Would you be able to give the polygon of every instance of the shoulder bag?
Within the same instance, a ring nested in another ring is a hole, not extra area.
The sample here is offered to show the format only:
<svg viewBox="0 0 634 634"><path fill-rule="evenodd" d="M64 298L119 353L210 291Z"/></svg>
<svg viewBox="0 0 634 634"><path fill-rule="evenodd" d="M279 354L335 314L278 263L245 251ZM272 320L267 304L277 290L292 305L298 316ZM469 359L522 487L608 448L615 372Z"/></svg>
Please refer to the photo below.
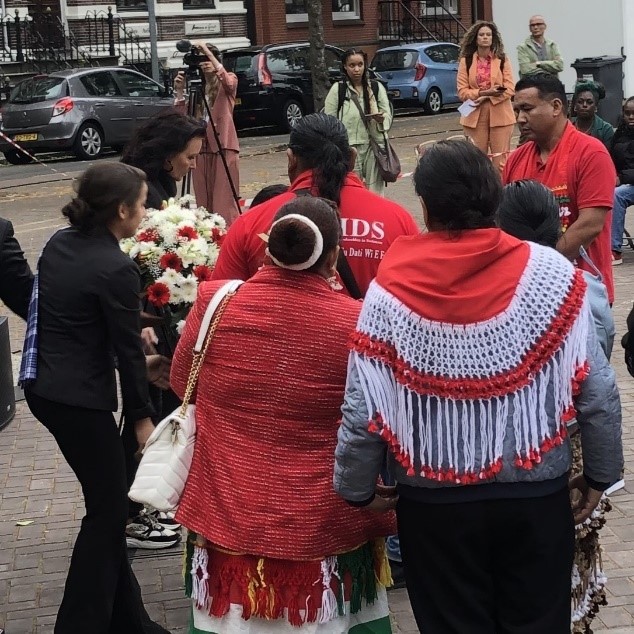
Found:
<svg viewBox="0 0 634 634"><path fill-rule="evenodd" d="M194 450L196 432L195 413L195 405L190 403L206 353L227 304L243 282L239 280L233 280L223 285L214 295L206 310L193 351L192 364L182 405L159 423L148 439L133 483L128 496L134 501L161 511L172 511L177 507L183 492L190 468Z"/></svg>
<svg viewBox="0 0 634 634"><path fill-rule="evenodd" d="M352 89L352 99L360 113L360 116L368 133L370 146L376 160L380 175L384 182L389 183L396 182L401 172L401 168L400 161L388 139L384 130L383 135L384 144L382 146L373 138L369 124L364 111L360 103L356 92Z"/></svg>

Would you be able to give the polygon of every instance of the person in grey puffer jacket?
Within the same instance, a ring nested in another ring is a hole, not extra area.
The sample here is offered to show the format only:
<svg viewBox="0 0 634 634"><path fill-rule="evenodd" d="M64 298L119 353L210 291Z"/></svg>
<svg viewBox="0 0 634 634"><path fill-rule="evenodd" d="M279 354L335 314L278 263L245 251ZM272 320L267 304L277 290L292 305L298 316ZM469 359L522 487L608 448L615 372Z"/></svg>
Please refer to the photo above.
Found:
<svg viewBox="0 0 634 634"><path fill-rule="evenodd" d="M583 274L553 249L520 241L495 228L495 213L501 198L501 185L488 159L468 142L448 141L435 144L422 155L414 177L429 233L397 240L386 255L368 292L351 345L347 385L335 465L334 488L349 504L382 510L396 504L406 584L419 629L427 634L494 633L516 631L562 634L570 632L570 588L575 524L590 516L605 490L621 476L622 460L620 403L615 378L595 334ZM581 432L585 473L571 482L578 495L572 509L568 489L571 454L566 424L576 416ZM396 492L375 486L386 451L397 483Z"/></svg>
<svg viewBox="0 0 634 634"><path fill-rule="evenodd" d="M533 242L555 249L562 232L559 205L552 191L540 182L532 180L519 180L508 184L503 189L502 200L497 213L497 223L502 230L519 239ZM609 361L611 356L615 334L615 325L606 289L600 272L588 256L586 251L582 246L579 256L594 269L594 273L584 270L583 275L588 287L587 292L596 333L603 351Z"/></svg>

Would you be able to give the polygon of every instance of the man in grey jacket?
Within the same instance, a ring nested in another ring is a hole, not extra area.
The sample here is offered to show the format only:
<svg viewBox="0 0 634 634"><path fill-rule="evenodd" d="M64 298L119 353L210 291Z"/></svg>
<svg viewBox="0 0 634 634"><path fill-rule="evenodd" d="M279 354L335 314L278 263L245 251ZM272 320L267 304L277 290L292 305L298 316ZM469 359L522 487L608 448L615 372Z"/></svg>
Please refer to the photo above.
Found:
<svg viewBox="0 0 634 634"><path fill-rule="evenodd" d="M554 41L545 38L545 33L547 26L544 17L540 15L533 15L529 21L530 36L521 44L517 48L520 78L536 73L545 72L558 76L563 70L563 60L558 47Z"/></svg>

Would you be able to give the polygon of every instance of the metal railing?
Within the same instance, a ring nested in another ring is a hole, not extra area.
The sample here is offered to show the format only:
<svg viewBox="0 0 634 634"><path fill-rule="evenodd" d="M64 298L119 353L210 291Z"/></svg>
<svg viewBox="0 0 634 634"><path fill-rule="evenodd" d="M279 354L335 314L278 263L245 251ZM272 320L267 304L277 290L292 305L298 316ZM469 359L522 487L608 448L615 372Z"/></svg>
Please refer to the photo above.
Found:
<svg viewBox="0 0 634 634"><path fill-rule="evenodd" d="M146 73L151 61L150 47L117 15L109 7L107 11L88 12L83 19L71 21L69 27L64 25L60 18L50 11L21 16L17 8L14 15L8 15L0 20L0 63L15 62L31 64L37 72L46 72L79 66L96 66L103 57L119 57L122 64Z"/></svg>
<svg viewBox="0 0 634 634"><path fill-rule="evenodd" d="M443 41L459 44L467 29L453 13L447 8L442 0L379 0L379 40L392 40L405 43L421 41Z"/></svg>
<svg viewBox="0 0 634 634"><path fill-rule="evenodd" d="M107 11L89 11L84 18L84 24L86 45L91 54L102 55L119 56L123 65L132 67L142 72L146 72L148 66L151 62L151 55L149 45L142 41L138 34L131 29L120 16L112 13L112 9L108 7Z"/></svg>

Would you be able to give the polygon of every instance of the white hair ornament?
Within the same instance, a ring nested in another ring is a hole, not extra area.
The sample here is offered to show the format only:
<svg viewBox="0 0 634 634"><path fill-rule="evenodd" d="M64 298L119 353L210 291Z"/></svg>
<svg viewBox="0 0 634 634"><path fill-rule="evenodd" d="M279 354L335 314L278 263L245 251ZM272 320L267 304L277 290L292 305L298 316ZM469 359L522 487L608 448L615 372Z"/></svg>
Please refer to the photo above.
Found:
<svg viewBox="0 0 634 634"><path fill-rule="evenodd" d="M304 263L290 264L286 264L281 261L272 255L268 247L266 249L266 253L276 265L282 268L298 271L309 269L318 261L323 252L323 237L317 225L310 219L304 215L291 213L284 216L273 223L269 232L269 236L274 226L287 219L294 219L308 226L313 232L315 236L315 242L313 251L309 258Z"/></svg>

